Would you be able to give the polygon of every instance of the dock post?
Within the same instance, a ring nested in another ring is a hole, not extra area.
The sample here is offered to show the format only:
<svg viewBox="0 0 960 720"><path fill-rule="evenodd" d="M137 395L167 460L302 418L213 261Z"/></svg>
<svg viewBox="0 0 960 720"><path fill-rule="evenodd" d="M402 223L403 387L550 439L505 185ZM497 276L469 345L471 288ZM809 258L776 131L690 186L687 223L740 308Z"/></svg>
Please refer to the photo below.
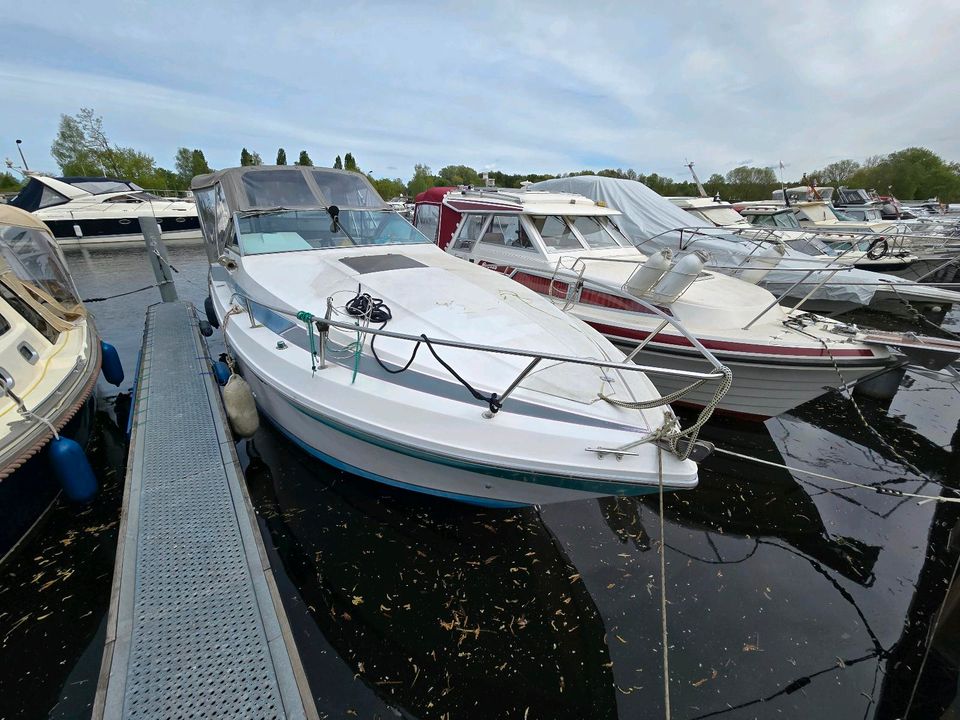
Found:
<svg viewBox="0 0 960 720"><path fill-rule="evenodd" d="M150 264L159 286L162 302L178 302L178 296L167 254L166 248L163 242L159 224L155 217L149 215L139 216L140 229L143 235Z"/></svg>

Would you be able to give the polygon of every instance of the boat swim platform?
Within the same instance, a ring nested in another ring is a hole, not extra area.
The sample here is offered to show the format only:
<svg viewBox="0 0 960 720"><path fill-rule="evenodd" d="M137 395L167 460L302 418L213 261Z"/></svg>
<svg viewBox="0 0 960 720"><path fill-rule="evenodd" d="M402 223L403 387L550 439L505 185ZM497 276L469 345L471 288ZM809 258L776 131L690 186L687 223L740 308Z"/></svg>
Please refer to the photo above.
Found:
<svg viewBox="0 0 960 720"><path fill-rule="evenodd" d="M191 303L170 302L148 308L132 408L132 423L122 512L103 659L92 718L314 718L318 717L272 574L244 481L207 351Z"/></svg>

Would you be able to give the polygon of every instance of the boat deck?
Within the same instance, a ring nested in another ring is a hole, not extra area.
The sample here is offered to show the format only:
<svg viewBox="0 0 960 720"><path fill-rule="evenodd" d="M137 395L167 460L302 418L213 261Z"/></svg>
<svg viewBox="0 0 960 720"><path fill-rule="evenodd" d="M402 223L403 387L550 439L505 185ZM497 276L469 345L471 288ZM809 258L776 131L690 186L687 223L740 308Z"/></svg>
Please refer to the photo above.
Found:
<svg viewBox="0 0 960 720"><path fill-rule="evenodd" d="M135 393L123 510L104 654L93 718L127 718L152 717L313 718L317 715L261 541L203 339L199 335L192 305L178 302L154 305L148 309Z"/></svg>

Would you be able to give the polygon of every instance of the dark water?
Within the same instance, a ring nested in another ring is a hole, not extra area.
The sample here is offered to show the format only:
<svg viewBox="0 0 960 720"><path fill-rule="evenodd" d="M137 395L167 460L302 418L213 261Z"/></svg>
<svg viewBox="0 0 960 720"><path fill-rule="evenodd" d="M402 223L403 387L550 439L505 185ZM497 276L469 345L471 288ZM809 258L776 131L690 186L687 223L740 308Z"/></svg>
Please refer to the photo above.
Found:
<svg viewBox="0 0 960 720"><path fill-rule="evenodd" d="M916 502L715 454L702 464L698 490L666 496L662 537L657 499L604 499L513 511L487 511L392 490L334 470L304 454L266 426L238 450L321 716L451 718L611 718L664 717L658 543L665 545L671 704L673 718L902 717L921 718L956 717L960 600L955 596L936 633L929 633L960 554L960 503ZM124 449L120 432L104 413L94 455L106 489L100 501L80 515L70 505L59 506L35 538L0 571L0 717L83 717L96 682L116 537ZM960 389L924 371L909 371L891 402L859 400L870 432L846 398L833 393L761 426L715 418L704 435L724 448L869 485L939 496L960 485ZM83 296L99 296L141 287L152 281L142 249L67 256ZM137 361L145 305L158 297L153 290L93 306L102 334L117 346L129 372ZM199 247L170 248L181 296L199 303L204 295L204 254ZM960 330L956 310L945 325Z"/></svg>

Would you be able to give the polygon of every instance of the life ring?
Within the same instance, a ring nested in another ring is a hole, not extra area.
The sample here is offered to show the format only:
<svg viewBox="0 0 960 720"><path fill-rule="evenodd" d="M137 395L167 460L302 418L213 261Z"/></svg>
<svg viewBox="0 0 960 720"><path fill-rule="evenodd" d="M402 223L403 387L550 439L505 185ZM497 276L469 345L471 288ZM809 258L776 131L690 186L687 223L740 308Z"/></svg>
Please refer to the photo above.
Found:
<svg viewBox="0 0 960 720"><path fill-rule="evenodd" d="M889 250L889 243L885 237L880 237L871 242L866 254L867 257L872 260L879 260L885 256L886 256Z"/></svg>

